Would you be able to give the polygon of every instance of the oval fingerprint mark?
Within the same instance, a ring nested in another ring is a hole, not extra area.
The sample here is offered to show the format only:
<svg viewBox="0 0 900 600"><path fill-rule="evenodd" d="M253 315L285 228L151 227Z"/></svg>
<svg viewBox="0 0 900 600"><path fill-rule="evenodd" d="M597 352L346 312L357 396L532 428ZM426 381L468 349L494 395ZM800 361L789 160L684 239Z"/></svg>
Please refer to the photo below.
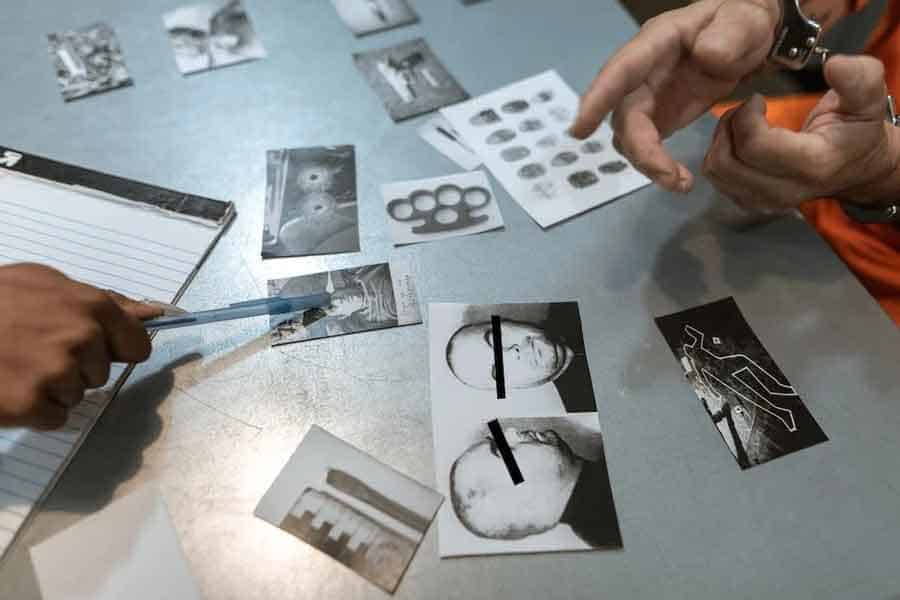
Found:
<svg viewBox="0 0 900 600"><path fill-rule="evenodd" d="M541 148L550 148L556 146L558 142L558 139L556 135L549 135L539 139L536 143L536 145Z"/></svg>
<svg viewBox="0 0 900 600"><path fill-rule="evenodd" d="M554 183L550 181L542 181L535 184L532 189L533 193L538 197L547 200L553 199L556 195L556 187Z"/></svg>
<svg viewBox="0 0 900 600"><path fill-rule="evenodd" d="M544 125L542 121L538 119L526 119L519 124L519 130L524 133L538 131L544 128Z"/></svg>
<svg viewBox="0 0 900 600"><path fill-rule="evenodd" d="M492 109L487 109L479 112L470 118L470 123L475 126L479 126L493 124L499 122L501 119L499 115Z"/></svg>
<svg viewBox="0 0 900 600"><path fill-rule="evenodd" d="M576 162L579 158L577 154L573 152L566 151L558 154L551 160L551 165L555 167L561 167L570 165Z"/></svg>
<svg viewBox="0 0 900 600"><path fill-rule="evenodd" d="M559 122L566 123L572 120L572 115L571 111L566 108L557 106L558 107L553 107L548 111L552 118Z"/></svg>
<svg viewBox="0 0 900 600"><path fill-rule="evenodd" d="M434 213L434 217L437 222L446 225L451 224L455 222L459 219L459 215L456 210L449 208L441 208Z"/></svg>
<svg viewBox="0 0 900 600"><path fill-rule="evenodd" d="M549 90L543 90L539 92L533 97L532 102L537 103L546 103L551 101L554 97L553 91L548 89Z"/></svg>
<svg viewBox="0 0 900 600"><path fill-rule="evenodd" d="M595 184L599 181L598 177L591 171L579 171L567 177L569 182L575 189L583 189Z"/></svg>
<svg viewBox="0 0 900 600"><path fill-rule="evenodd" d="M509 129L500 129L490 134L486 139L486 143L490 145L497 145L509 142L516 137L516 133Z"/></svg>
<svg viewBox="0 0 900 600"><path fill-rule="evenodd" d="M546 174L546 169L541 164L535 163L531 163L520 168L518 172L519 177L523 179L535 179Z"/></svg>
<svg viewBox="0 0 900 600"><path fill-rule="evenodd" d="M463 199L466 205L472 209L478 209L487 205L490 200L490 196L486 189L475 187L477 188L470 188L465 191L463 195Z"/></svg>
<svg viewBox="0 0 900 600"><path fill-rule="evenodd" d="M504 149L501 153L501 157L507 162L515 162L524 159L530 155L530 151L527 147L521 146L515 146Z"/></svg>
<svg viewBox="0 0 900 600"><path fill-rule="evenodd" d="M501 111L510 114L514 114L521 113L529 109L529 103L524 100L515 100L506 103L501 106Z"/></svg>
<svg viewBox="0 0 900 600"><path fill-rule="evenodd" d="M605 145L601 142L594 140L589 140L582 145L582 151L587 154L596 154L601 152L605 150Z"/></svg>
<svg viewBox="0 0 900 600"><path fill-rule="evenodd" d="M598 169L603 174L616 174L626 170L628 166L626 162L620 160L616 160L601 164Z"/></svg>

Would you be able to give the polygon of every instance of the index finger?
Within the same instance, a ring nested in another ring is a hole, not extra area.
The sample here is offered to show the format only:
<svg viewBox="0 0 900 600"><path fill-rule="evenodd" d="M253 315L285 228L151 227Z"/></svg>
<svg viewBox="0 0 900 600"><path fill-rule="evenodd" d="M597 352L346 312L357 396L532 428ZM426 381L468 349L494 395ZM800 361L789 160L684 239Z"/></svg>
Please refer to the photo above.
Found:
<svg viewBox="0 0 900 600"><path fill-rule="evenodd" d="M679 35L677 29L651 20L639 31L638 35L621 48L603 67L592 83L582 99L578 114L570 132L574 137L583 139L592 134L608 114L629 94L646 82L652 69L664 61L671 62L680 51Z"/></svg>

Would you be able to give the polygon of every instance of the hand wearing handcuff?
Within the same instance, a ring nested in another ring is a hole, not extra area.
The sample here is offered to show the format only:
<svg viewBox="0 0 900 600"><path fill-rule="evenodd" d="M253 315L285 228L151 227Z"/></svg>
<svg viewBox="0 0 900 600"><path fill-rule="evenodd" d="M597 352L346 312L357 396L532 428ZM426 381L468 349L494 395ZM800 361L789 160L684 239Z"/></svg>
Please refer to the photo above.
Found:
<svg viewBox="0 0 900 600"><path fill-rule="evenodd" d="M644 25L638 35L607 62L584 97L572 135L586 138L611 111L616 146L637 168L667 190L686 192L693 187L693 176L686 166L676 161L663 146L662 140L704 114L712 105L728 96L739 82L770 64L799 69L814 59L825 61L829 53L821 46L822 28L803 14L795 0L757 0L701 0L687 7L661 14ZM725 116L707 157L705 168L719 189L745 206L781 210L822 195L836 195L843 200L878 206L880 215L884 215L892 185L885 185L885 177L893 171L900 149L895 130L884 125L885 92L882 67L874 58L841 57L829 60L824 74L834 88L821 100L800 133L769 127L764 118L765 104L757 97ZM834 21L837 10L829 11L829 2L809 2L810 7Z"/></svg>

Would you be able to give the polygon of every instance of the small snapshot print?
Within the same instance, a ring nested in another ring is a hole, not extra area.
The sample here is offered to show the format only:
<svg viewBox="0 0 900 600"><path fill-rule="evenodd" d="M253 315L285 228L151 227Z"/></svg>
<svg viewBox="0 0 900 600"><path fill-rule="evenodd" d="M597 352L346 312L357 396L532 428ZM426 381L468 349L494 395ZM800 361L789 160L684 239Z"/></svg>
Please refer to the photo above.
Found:
<svg viewBox="0 0 900 600"><path fill-rule="evenodd" d="M469 96L457 81L446 69L423 38L417 39L389 48L354 54L354 63L384 104L393 120L400 121L466 100Z"/></svg>
<svg viewBox="0 0 900 600"><path fill-rule="evenodd" d="M62 95L65 101L69 101L118 88L132 85L132 80L128 72L120 45L115 31L106 23L97 23L81 29L48 35L48 49L55 68Z"/></svg>
<svg viewBox="0 0 900 600"><path fill-rule="evenodd" d="M177 65L182 74L190 74L266 57L266 53L256 34L248 14L239 0L202 4L180 7L164 15L163 20L174 52Z"/></svg>
<svg viewBox="0 0 900 600"><path fill-rule="evenodd" d="M355 151L353 146L324 147L275 150L267 152L267 182L262 251L264 259L352 252L359 251L359 243Z"/></svg>
<svg viewBox="0 0 900 600"><path fill-rule="evenodd" d="M318 427L314 425L256 508L256 515L325 553L389 593L394 593L444 499L437 492L424 486Z"/></svg>
<svg viewBox="0 0 900 600"><path fill-rule="evenodd" d="M746 321L733 298L729 298L656 319L656 324L685 373L687 379L728 448L743 470L823 442L828 438L805 406L800 397Z"/></svg>
<svg viewBox="0 0 900 600"><path fill-rule="evenodd" d="M268 281L269 296L293 297L324 293L331 294L331 304L325 307L305 310L291 315L278 315L271 318L271 342L273 346L387 328L416 324L421 322L415 286L409 263L397 260L390 264L384 263L277 280Z"/></svg>
<svg viewBox="0 0 900 600"><path fill-rule="evenodd" d="M358 36L381 31L415 23L418 21L418 17L406 0L331 0L340 18L353 33Z"/></svg>
<svg viewBox="0 0 900 600"><path fill-rule="evenodd" d="M499 554L597 550L623 547L604 451L604 443L596 413L565 416L498 418L511 458L522 478L519 483L511 479L509 469L497 447L496 437L490 430L490 424L468 418L453 422L435 422L436 440L436 469L440 490L448 499L439 516L441 557Z"/></svg>
<svg viewBox="0 0 900 600"><path fill-rule="evenodd" d="M582 142L572 138L566 133L578 109L578 97L554 70L541 74L471 100L443 109L442 114L515 199L541 227L548 227L622 196L648 184L649 180L634 169L613 149L611 128L604 122L591 138Z"/></svg>
<svg viewBox="0 0 900 600"><path fill-rule="evenodd" d="M503 220L488 178L481 170L451 176L386 184L380 187L394 245L411 244L480 233L502 228Z"/></svg>
<svg viewBox="0 0 900 600"><path fill-rule="evenodd" d="M443 116L437 115L419 127L418 132L420 136L442 154L455 163L462 169L470 172L481 164L481 158L477 155L467 146L462 137Z"/></svg>

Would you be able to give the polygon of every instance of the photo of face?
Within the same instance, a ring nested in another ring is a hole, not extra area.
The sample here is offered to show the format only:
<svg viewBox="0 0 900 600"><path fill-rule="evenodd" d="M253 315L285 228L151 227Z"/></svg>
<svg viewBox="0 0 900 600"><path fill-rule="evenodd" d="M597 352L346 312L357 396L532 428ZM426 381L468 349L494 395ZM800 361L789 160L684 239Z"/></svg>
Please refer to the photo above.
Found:
<svg viewBox="0 0 900 600"><path fill-rule="evenodd" d="M550 530L559 523L571 496L584 462L553 430L536 431L507 428L504 434L520 470L527 475L523 484L516 486L511 485L505 464L500 456L493 438L489 436L466 451L453 465L450 476L451 499L454 511L466 528L477 536L486 538L515 540Z"/></svg>
<svg viewBox="0 0 900 600"><path fill-rule="evenodd" d="M603 438L596 412L564 416L500 417L496 419L509 450L506 459L492 432L490 423L471 411L455 420L451 428L441 427L447 416L438 405L435 438L436 471L441 492L450 500L439 515L441 556L570 551L620 547L622 543L605 456ZM522 479L513 479L507 460L513 462Z"/></svg>
<svg viewBox="0 0 900 600"><path fill-rule="evenodd" d="M522 389L540 386L557 379L568 368L574 357L572 348L535 324L501 319L502 353L506 384L510 389ZM494 361L492 326L489 321L461 327L451 338L447 346L447 362L455 376L466 385L481 389L493 389L496 385L496 368Z"/></svg>

